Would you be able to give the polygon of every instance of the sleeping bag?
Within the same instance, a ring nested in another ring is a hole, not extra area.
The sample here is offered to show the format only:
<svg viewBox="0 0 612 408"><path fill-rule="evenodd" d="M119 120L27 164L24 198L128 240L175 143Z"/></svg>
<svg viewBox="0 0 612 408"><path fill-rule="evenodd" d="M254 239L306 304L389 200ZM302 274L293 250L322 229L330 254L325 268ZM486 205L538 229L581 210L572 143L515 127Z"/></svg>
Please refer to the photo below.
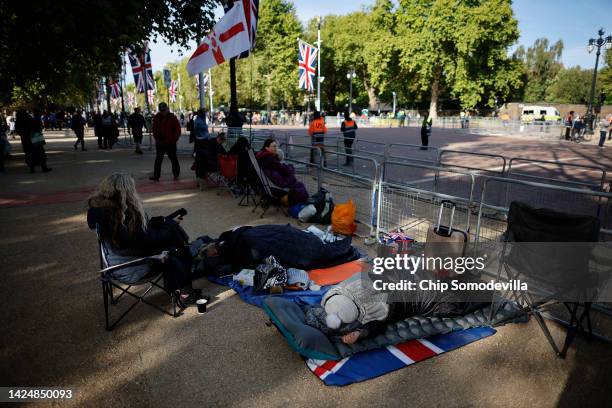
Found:
<svg viewBox="0 0 612 408"><path fill-rule="evenodd" d="M306 270L332 266L351 261L359 258L359 252L352 246L350 237L331 243L325 243L315 235L287 225L263 225L254 227L246 226L222 233L219 238L217 246L222 262L230 264L235 272L245 268L253 269L266 258L272 255L284 268L294 268Z"/></svg>

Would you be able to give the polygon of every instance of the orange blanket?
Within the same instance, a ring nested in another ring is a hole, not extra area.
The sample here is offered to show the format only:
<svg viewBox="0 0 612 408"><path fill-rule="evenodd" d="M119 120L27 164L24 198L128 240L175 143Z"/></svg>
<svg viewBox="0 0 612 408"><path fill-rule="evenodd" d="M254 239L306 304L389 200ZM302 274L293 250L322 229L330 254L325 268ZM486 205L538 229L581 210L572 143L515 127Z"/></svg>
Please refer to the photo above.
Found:
<svg viewBox="0 0 612 408"><path fill-rule="evenodd" d="M320 286L331 285L336 284L347 279L356 273L362 272L363 262L359 260L355 260L347 263L327 268L310 270L309 275L310 279Z"/></svg>

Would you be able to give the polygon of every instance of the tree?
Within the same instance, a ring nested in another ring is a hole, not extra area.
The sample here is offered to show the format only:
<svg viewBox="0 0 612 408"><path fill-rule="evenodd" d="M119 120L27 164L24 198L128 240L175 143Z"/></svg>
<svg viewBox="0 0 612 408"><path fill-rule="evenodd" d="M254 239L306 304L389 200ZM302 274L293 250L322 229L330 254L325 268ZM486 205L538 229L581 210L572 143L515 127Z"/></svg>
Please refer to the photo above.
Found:
<svg viewBox="0 0 612 408"><path fill-rule="evenodd" d="M612 50L606 50L603 69L599 72L598 77L598 83L601 84L601 90L605 95L605 104L612 104Z"/></svg>
<svg viewBox="0 0 612 408"><path fill-rule="evenodd" d="M546 97L538 100L544 100L555 103L578 104L588 104L591 89L593 70L587 70L583 69L579 66L566 69L561 69L557 75L547 88L546 93ZM602 88L602 82L598 81L596 89L595 98L597 98ZM596 99L595 105L599 104Z"/></svg>
<svg viewBox="0 0 612 408"><path fill-rule="evenodd" d="M149 0L145 2L133 0L122 1L120 5L112 0L93 0L89 1L59 0L52 3L10 0L4 2L0 10L0 67L0 103L7 103L13 96L13 90L17 89L23 99L47 103L72 98L89 98L94 92L98 80L102 77L117 76L121 69L121 56L127 47L141 46L150 37L160 35L170 44L185 46L199 32L212 26L216 0Z"/></svg>
<svg viewBox="0 0 612 408"><path fill-rule="evenodd" d="M398 46L401 51L399 65L403 72L402 79L412 81L423 91L431 91L430 116L436 117L438 97L445 88L455 97L460 99L462 106L472 108L478 104L495 105L495 100L505 100L513 89L520 86L520 73L518 65L507 57L507 50L518 38L518 24L513 14L510 0L476 0L459 2L455 0L400 0L397 14Z"/></svg>
<svg viewBox="0 0 612 408"><path fill-rule="evenodd" d="M560 61L564 45L561 39L550 46L547 38L538 38L534 44L525 51L524 47L520 46L515 52L514 57L523 61L525 65L527 77L527 82L525 86L524 97L525 102L536 102L545 100L549 88L563 67Z"/></svg>

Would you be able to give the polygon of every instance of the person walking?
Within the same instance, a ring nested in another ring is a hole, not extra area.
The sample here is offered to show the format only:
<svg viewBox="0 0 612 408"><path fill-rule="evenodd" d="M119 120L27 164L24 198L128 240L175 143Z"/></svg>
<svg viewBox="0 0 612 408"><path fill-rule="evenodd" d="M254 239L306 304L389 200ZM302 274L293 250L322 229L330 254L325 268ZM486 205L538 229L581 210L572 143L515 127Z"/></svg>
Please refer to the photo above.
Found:
<svg viewBox="0 0 612 408"><path fill-rule="evenodd" d="M352 148L356 135L356 131L358 128L357 124L350 116L350 114L347 110L344 114L344 120L341 124L341 132L343 133L344 139L343 139L346 155L347 153L346 160L344 166L350 166L353 162L353 158L352 156L353 152Z"/></svg>
<svg viewBox="0 0 612 408"><path fill-rule="evenodd" d="M16 133L20 136L23 150L25 154L25 159L26 163L29 168L31 173L34 173L36 166L40 165L44 173L53 170L47 166L47 159L44 147L45 142L42 132L42 122L40 113L36 112L33 118L24 109L20 109L17 113L16 120Z"/></svg>
<svg viewBox="0 0 612 408"><path fill-rule="evenodd" d="M433 118L424 116L424 118L421 129L421 139L422 145L421 150L427 150L427 147L429 143L429 138L431 135L432 123L432 119Z"/></svg>
<svg viewBox="0 0 612 408"><path fill-rule="evenodd" d="M102 117L99 111L95 111L92 117L93 126L94 130L94 134L97 139L97 141L99 149L103 149L104 148L102 131L102 122L101 124Z"/></svg>
<svg viewBox="0 0 612 408"><path fill-rule="evenodd" d="M113 145L117 142L119 134L118 126L116 121L113 115L109 112L105 110L102 115L101 122L101 132L103 141L103 145L104 149L112 149Z"/></svg>
<svg viewBox="0 0 612 408"><path fill-rule="evenodd" d="M74 132L77 138L76 142L73 146L76 151L80 142L82 151L86 151L84 143L85 120L81 114L81 110L77 110L72 116L71 121L71 125Z"/></svg>
<svg viewBox="0 0 612 408"><path fill-rule="evenodd" d="M132 134L134 140L135 146L135 154L141 154L143 153L140 147L142 143L143 137L143 129L145 126L145 119L141 112L139 107L136 107L133 113L129 116L128 121L128 125Z"/></svg>
<svg viewBox="0 0 612 408"><path fill-rule="evenodd" d="M313 115L313 119L309 126L308 133L311 137L311 144L310 163L314 163L314 154L315 148L319 148L323 157L324 162L323 166L327 166L327 165L324 147L324 141L325 135L327 131L324 120L321 116L320 111L315 111Z"/></svg>
<svg viewBox="0 0 612 408"><path fill-rule="evenodd" d="M177 143L181 134L181 129L180 124L176 116L168 110L168 105L163 102L158 105L159 112L153 117L153 136L156 142L156 157L154 165L154 173L149 180L159 181L163 159L166 153L171 161L174 180L178 180L180 173L180 166L177 157Z"/></svg>
<svg viewBox="0 0 612 408"><path fill-rule="evenodd" d="M0 112L0 173L5 171L4 161L6 156L10 150L10 144L7 138L8 125L6 120L4 116Z"/></svg>
<svg viewBox="0 0 612 408"><path fill-rule="evenodd" d="M602 117L599 124L600 134L600 138L598 146L601 148L604 148L604 144L606 140L606 135L607 137L609 126L610 128L610 123L607 118Z"/></svg>
<svg viewBox="0 0 612 408"><path fill-rule="evenodd" d="M571 138L571 133L573 125L574 119L574 111L570 111L565 117L564 119L565 135L565 140L570 140Z"/></svg>
<svg viewBox="0 0 612 408"><path fill-rule="evenodd" d="M609 126L608 127L608 140L611 140L612 138L612 113L609 113L606 117L606 118L608 121Z"/></svg>

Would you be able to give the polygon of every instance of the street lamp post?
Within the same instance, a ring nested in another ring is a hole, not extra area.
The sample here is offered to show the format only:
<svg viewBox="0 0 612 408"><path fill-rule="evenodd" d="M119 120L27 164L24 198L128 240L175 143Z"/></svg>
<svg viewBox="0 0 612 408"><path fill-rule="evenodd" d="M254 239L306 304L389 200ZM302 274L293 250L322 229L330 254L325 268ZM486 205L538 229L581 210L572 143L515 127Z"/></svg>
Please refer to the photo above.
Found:
<svg viewBox="0 0 612 408"><path fill-rule="evenodd" d="M591 53L597 47L595 68L594 69L588 108L587 113L588 128L591 133L593 132L593 104L595 89L598 65L599 59L601 52L601 47L605 45L606 49L610 50L612 47L612 36L607 36L604 40L603 36L605 32L602 27L598 32L599 38L595 39L591 38L589 41L587 48L588 52Z"/></svg>
<svg viewBox="0 0 612 408"><path fill-rule="evenodd" d="M355 71L352 67L351 69L347 74L347 79L349 79L349 114L353 113L352 112L352 83L353 79L355 76Z"/></svg>
<svg viewBox="0 0 612 408"><path fill-rule="evenodd" d="M395 118L396 114L396 92L394 91L392 92L393 98L393 113L392 117Z"/></svg>

